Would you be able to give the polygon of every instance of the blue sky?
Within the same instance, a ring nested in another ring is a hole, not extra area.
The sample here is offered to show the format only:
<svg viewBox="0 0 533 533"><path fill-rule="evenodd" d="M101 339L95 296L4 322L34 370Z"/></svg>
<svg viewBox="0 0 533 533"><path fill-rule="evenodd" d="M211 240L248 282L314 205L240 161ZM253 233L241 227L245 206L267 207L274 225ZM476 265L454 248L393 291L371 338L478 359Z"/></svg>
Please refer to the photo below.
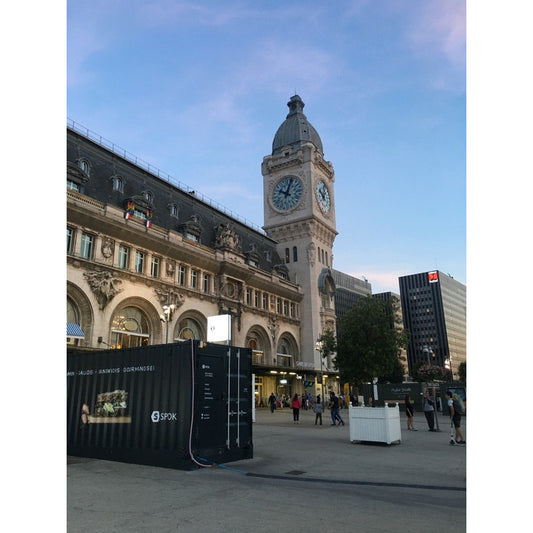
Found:
<svg viewBox="0 0 533 533"><path fill-rule="evenodd" d="M419 3L412 0L354 1L261 1L93 0L89 2L67 1L67 116L257 225L263 226L261 160L270 153L273 137L288 112L287 101L296 92L304 100L306 116L322 138L325 158L334 164L337 228L339 232L333 248L335 269L370 280L374 292L398 290L398 276L437 268L466 284L466 25L464 0Z"/></svg>

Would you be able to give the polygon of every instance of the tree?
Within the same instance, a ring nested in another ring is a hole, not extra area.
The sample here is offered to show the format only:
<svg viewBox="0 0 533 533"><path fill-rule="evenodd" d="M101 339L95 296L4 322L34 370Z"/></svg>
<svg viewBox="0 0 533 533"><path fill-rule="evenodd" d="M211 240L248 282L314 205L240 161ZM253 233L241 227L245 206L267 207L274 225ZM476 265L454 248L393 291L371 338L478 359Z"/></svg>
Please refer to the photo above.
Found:
<svg viewBox="0 0 533 533"><path fill-rule="evenodd" d="M340 320L337 327L337 354L333 362L345 380L355 383L361 383L370 381L375 377L382 377L393 373L401 354L401 349L407 347L407 333L400 327L399 312L399 299L393 296L390 300L375 299L370 295L359 300Z"/></svg>
<svg viewBox="0 0 533 533"><path fill-rule="evenodd" d="M331 355L335 353L337 349L337 342L334 334L331 329L325 329L322 333L317 340L317 346L319 349L322 358L327 358Z"/></svg>
<svg viewBox="0 0 533 533"><path fill-rule="evenodd" d="M464 361L459 364L458 369L459 379L464 383L466 383L466 361Z"/></svg>

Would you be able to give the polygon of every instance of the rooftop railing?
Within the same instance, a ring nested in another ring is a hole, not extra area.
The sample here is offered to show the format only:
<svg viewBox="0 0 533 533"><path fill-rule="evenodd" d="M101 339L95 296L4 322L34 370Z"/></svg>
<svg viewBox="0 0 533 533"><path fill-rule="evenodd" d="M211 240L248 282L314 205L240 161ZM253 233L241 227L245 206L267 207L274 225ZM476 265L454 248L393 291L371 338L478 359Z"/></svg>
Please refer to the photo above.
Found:
<svg viewBox="0 0 533 533"><path fill-rule="evenodd" d="M192 195L199 200L239 222L247 226L264 235L266 235L265 231L260 227L212 199L200 193L195 189L175 179L167 173L161 170L108 140L71 119L67 118L67 127L124 159L149 172L153 175Z"/></svg>

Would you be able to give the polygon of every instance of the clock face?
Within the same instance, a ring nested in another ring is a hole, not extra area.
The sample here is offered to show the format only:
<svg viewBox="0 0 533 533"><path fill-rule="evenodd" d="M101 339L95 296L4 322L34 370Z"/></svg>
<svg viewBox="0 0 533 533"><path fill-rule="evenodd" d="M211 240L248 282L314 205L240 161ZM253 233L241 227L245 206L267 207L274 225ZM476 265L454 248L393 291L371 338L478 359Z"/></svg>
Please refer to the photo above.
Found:
<svg viewBox="0 0 533 533"><path fill-rule="evenodd" d="M272 194L272 200L275 207L281 210L288 210L294 208L299 202L302 196L303 189L301 180L294 176L287 176L277 183Z"/></svg>
<svg viewBox="0 0 533 533"><path fill-rule="evenodd" d="M315 190L318 203L322 211L325 213L329 212L331 206L331 202L329 192L327 187L323 181L318 181L316 185L316 189Z"/></svg>

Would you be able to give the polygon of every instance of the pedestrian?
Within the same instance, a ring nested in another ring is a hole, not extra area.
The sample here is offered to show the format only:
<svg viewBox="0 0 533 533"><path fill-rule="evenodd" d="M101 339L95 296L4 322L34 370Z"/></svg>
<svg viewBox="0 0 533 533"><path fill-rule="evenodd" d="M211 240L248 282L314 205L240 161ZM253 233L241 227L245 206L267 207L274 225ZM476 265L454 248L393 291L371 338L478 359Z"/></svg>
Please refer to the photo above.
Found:
<svg viewBox="0 0 533 533"><path fill-rule="evenodd" d="M428 390L426 390L423 395L423 408L424 414L428 423L429 431L436 431L434 427L435 419L435 410L434 406L435 404L433 400L430 396Z"/></svg>
<svg viewBox="0 0 533 533"><path fill-rule="evenodd" d="M276 398L273 392L272 392L270 396L268 401L270 406L271 413L273 413L276 408Z"/></svg>
<svg viewBox="0 0 533 533"><path fill-rule="evenodd" d="M314 406L315 418L315 425L317 425L317 421L320 420L320 425L322 425L322 421L323 405L322 406L320 395L317 395L317 397L316 402Z"/></svg>
<svg viewBox="0 0 533 533"><path fill-rule="evenodd" d="M417 431L414 427L414 410L413 406L410 401L409 395L405 395L405 407L407 419L407 429L410 430Z"/></svg>
<svg viewBox="0 0 533 533"><path fill-rule="evenodd" d="M356 396L352 393L350 395L350 402L353 407L357 407L358 405L358 400Z"/></svg>
<svg viewBox="0 0 533 533"><path fill-rule="evenodd" d="M460 427L461 421L461 415L459 406L458 402L454 399L450 390L447 390L445 394L450 412L450 418L453 425L455 429L455 442L458 444L466 444L465 440Z"/></svg>
<svg viewBox="0 0 533 533"><path fill-rule="evenodd" d="M342 418L339 413L339 398L335 395L334 391L330 391L330 401L329 405L331 412L332 426L337 426L337 420L339 421L339 425L343 425L344 427L344 422Z"/></svg>
<svg viewBox="0 0 533 533"><path fill-rule="evenodd" d="M298 397L298 394L295 393L294 397L293 397L291 402L291 406L293 410L293 423L299 423L299 412L301 407L301 403Z"/></svg>
<svg viewBox="0 0 533 533"><path fill-rule="evenodd" d="M372 407L373 405L373 401L372 397L369 397L367 403L367 407Z"/></svg>

